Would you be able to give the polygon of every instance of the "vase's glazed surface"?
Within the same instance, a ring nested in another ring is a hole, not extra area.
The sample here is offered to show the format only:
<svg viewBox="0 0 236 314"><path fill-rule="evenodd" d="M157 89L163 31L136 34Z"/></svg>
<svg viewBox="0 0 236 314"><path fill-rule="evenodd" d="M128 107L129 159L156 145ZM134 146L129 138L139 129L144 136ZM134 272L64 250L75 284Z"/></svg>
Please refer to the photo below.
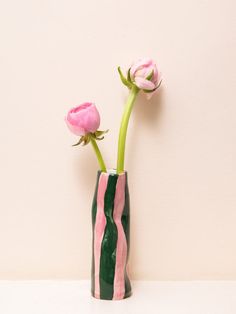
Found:
<svg viewBox="0 0 236 314"><path fill-rule="evenodd" d="M131 287L127 272L127 264L129 252L129 227L130 223L129 206L129 194L127 180L127 173L117 174L111 172L107 173L98 171L97 182L93 201L92 210L93 240L92 273L92 294L95 298L109 300L118 300L126 298L131 295Z"/></svg>

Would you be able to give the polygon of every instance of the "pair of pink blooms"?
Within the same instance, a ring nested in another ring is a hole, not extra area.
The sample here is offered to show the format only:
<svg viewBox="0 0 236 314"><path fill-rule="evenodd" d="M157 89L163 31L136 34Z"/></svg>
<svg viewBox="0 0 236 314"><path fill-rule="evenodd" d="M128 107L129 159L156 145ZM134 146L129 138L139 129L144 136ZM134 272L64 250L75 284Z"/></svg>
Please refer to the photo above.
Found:
<svg viewBox="0 0 236 314"><path fill-rule="evenodd" d="M126 81L129 82L130 86L135 86L139 89L147 93L150 98L160 85L160 80L158 71L156 65L153 60L149 59L142 59L132 64L132 65L127 72L127 79L125 78ZM79 136L83 136L90 133L94 133L99 128L100 122L100 116L96 106L92 103L87 102L75 107L71 109L68 113L66 118L66 122L71 132Z"/></svg>

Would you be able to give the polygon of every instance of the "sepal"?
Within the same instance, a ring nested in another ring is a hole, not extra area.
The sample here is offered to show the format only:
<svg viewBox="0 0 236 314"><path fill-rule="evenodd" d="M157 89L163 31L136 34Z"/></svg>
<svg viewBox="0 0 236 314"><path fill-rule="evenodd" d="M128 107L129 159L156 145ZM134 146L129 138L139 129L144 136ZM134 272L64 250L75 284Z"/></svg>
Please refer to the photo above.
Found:
<svg viewBox="0 0 236 314"><path fill-rule="evenodd" d="M83 146L87 145L90 141L92 136L92 138L96 139L94 140L100 140L104 139L104 136L102 136L110 130L101 131L103 130L98 130L93 133L89 133L83 136L82 135L78 142L72 145L73 146L77 146L81 144L83 144Z"/></svg>
<svg viewBox="0 0 236 314"><path fill-rule="evenodd" d="M128 79L126 79L122 72L120 67L118 67L118 71L120 76L120 78L123 84L129 88L130 89L131 89L133 85L131 81L129 71L128 74Z"/></svg>
<svg viewBox="0 0 236 314"><path fill-rule="evenodd" d="M77 146L81 144L83 144L83 146L87 145L90 141L90 136L91 135L87 134L83 136L82 135L79 141L75 144L71 145L73 146Z"/></svg>
<svg viewBox="0 0 236 314"><path fill-rule="evenodd" d="M148 76L147 75L146 80L150 80L149 81L151 80L154 73L154 70L152 70Z"/></svg>
<svg viewBox="0 0 236 314"><path fill-rule="evenodd" d="M98 130L96 131L95 132L90 134L95 140L100 140L104 139L104 136L102 136L110 130L100 131L102 130Z"/></svg>
<svg viewBox="0 0 236 314"><path fill-rule="evenodd" d="M131 76L130 73L131 69L130 67L127 74L127 78L128 82L130 82L132 84Z"/></svg>

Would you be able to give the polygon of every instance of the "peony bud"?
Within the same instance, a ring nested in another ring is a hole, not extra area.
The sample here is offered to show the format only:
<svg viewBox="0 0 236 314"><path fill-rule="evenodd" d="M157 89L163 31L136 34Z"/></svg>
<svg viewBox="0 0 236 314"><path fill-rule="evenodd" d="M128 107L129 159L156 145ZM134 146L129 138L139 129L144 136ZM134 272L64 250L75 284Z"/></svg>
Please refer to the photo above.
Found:
<svg viewBox="0 0 236 314"><path fill-rule="evenodd" d="M100 116L98 111L95 105L87 102L73 108L69 111L66 118L65 118L67 125L71 132L77 135L82 136L83 136L89 133L94 133L98 128L100 124Z"/></svg>
<svg viewBox="0 0 236 314"><path fill-rule="evenodd" d="M68 113L65 119L67 125L71 132L81 137L78 143L77 143L72 146L76 146L82 143L85 145L89 143L92 139L97 140L101 140L105 137L103 135L108 132L108 130L104 131L98 130L100 123L100 116L98 111L96 107L93 103L84 103L80 105L71 109Z"/></svg>
<svg viewBox="0 0 236 314"><path fill-rule="evenodd" d="M133 85L137 86L140 89L147 93L149 93L149 98L160 85L161 84L161 80L159 78L159 74L156 65L152 59L141 59L136 62L132 64L127 73L127 78L125 78L120 69L119 67L118 70L122 81L128 88L132 88Z"/></svg>

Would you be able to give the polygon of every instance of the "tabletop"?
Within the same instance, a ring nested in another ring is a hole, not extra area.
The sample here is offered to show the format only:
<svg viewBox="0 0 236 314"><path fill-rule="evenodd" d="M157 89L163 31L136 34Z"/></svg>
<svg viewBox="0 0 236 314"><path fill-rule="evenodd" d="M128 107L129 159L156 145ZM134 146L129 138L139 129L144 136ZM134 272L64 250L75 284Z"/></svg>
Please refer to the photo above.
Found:
<svg viewBox="0 0 236 314"><path fill-rule="evenodd" d="M141 314L145 313L150 314L236 314L236 281L132 281L133 294L130 298L119 301L103 301L92 298L90 294L90 281L61 281L35 280L33 281L0 281L0 314L7 314L83 314Z"/></svg>

